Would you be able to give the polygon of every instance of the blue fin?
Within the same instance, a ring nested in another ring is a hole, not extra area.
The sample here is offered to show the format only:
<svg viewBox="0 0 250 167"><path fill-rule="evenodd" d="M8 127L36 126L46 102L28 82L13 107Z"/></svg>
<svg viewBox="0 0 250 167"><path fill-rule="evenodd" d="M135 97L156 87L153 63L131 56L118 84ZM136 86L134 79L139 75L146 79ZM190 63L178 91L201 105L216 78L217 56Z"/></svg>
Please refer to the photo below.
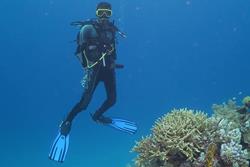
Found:
<svg viewBox="0 0 250 167"><path fill-rule="evenodd" d="M69 145L69 135L63 135L60 133L59 133L54 141L51 149L49 155L49 159L59 162L61 162L62 163L65 159Z"/></svg>
<svg viewBox="0 0 250 167"><path fill-rule="evenodd" d="M135 122L132 122L127 120L115 118L112 118L112 123L108 124L110 126L118 130L131 134L135 134L137 130L137 126Z"/></svg>

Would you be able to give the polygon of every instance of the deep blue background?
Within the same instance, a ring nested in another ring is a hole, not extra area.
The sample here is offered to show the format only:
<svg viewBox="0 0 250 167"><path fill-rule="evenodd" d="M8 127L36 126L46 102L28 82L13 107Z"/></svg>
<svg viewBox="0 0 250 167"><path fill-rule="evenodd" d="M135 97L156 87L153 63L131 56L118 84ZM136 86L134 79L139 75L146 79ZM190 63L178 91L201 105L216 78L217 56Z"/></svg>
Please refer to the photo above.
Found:
<svg viewBox="0 0 250 167"><path fill-rule="evenodd" d="M0 11L0 48L1 52L0 67L0 73L1 81L0 86L1 126L0 141L1 150L0 157L0 167L18 167L22 166L39 167L51 167L55 166L74 167L82 166L93 167L125 167L136 155L129 152L136 140L148 134L155 119L175 108L185 107L202 110L211 113L211 104L216 103L221 103L230 98L236 97L239 102L243 96L250 94L250 74L250 1L244 0L221 0L217 1L201 0L111 0L117 26L128 35L128 39L119 39L118 49L118 62L125 64L125 69L117 71L117 78L118 100L116 105L109 111L108 115L126 118L136 121L140 128L136 135L130 136L93 123L89 116L89 112L94 112L104 99L105 95L102 83L98 88L87 112L80 114L75 121L71 135L71 143L65 164L58 164L48 160L48 154L52 141L56 135L59 123L71 108L80 98L82 91L79 81L83 75L81 67L74 55L75 44L71 42L75 39L77 29L68 25L71 21L82 20L95 17L95 6L100 1L92 0L79 1L51 0L36 1L32 0L1 0Z"/></svg>

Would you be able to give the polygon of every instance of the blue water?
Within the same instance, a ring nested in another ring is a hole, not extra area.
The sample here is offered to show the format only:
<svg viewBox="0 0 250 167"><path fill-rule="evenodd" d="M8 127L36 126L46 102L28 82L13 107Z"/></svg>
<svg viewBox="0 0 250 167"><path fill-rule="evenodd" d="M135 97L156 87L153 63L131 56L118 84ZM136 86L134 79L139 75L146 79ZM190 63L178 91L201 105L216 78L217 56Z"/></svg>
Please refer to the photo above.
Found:
<svg viewBox="0 0 250 167"><path fill-rule="evenodd" d="M56 166L71 167L125 167L137 155L129 152L137 140L150 133L150 128L155 120L172 109L185 107L202 110L211 114L211 104L216 103L221 103L230 98L236 97L239 103L242 97L250 94L249 78L250 66L250 1L242 0L222 0L218 1L200 0L132 0L112 0L115 23L127 34L128 39L119 39L118 52L118 62L125 65L124 70L117 70L117 84L118 96L117 103L107 114L111 116L121 117L136 121L140 127L137 134L133 136L117 132L110 128L95 124L89 117L89 112L94 112L106 97L102 84L97 88L92 101L87 111L80 114L75 121L72 129L70 146L65 163L59 164L48 160L48 153L52 142L57 133L59 123L67 113L80 98L82 91L80 84L83 72L79 63L73 54L75 50L75 44L70 42L76 37L77 30L69 25L70 21L82 20L95 17L95 6L100 1L92 0L79 1L51 0L36 1L30 0L1 0L0 11L0 48L1 52L0 69L1 82L0 86L1 126L0 141L0 167L52 167Z"/></svg>

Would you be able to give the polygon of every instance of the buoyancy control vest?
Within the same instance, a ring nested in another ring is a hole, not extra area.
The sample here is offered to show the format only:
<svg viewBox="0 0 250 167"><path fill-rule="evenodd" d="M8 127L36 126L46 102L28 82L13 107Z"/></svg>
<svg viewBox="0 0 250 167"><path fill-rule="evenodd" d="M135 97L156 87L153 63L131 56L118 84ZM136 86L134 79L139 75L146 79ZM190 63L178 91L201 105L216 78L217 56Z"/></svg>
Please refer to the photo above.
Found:
<svg viewBox="0 0 250 167"><path fill-rule="evenodd" d="M115 60L116 58L116 52L115 48L116 38L116 32L122 33L118 30L118 28L113 24L115 23L109 21L104 24L100 23L97 19L92 19L83 22L79 21L75 22L72 22L71 25L76 26L80 28L80 30L77 35L77 39L76 40L77 46L75 54L82 57L81 58L83 67L87 67L90 68L94 66L98 63L102 61L107 63L111 60ZM96 36L90 37L86 39L82 40L81 31L86 25L90 25L93 26L93 27L96 32Z"/></svg>

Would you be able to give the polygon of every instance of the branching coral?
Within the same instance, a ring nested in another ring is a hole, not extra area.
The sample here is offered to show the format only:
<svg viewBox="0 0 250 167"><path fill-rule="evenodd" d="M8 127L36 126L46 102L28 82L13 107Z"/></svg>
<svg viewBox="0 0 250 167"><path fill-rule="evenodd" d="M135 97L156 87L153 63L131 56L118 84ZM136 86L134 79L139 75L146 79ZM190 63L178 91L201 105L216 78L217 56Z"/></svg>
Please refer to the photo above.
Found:
<svg viewBox="0 0 250 167"><path fill-rule="evenodd" d="M192 110L183 109L177 110L175 109L170 113L158 120L152 130L154 135L154 139L157 143L161 143L164 139L164 144L166 144L169 152L166 152L167 154L172 151L177 149L182 153L189 159L193 159L195 153L199 151L202 147L202 143L200 143L200 141L202 137L202 133L207 128L206 123L207 115L201 112L195 112Z"/></svg>
<svg viewBox="0 0 250 167"><path fill-rule="evenodd" d="M137 166L142 167L153 166L154 164L163 165L167 163L167 161L173 161L177 159L180 161L183 160L188 160L192 161L203 150L206 144L204 142L208 140L208 139L204 137L207 132L209 126L208 117L203 112L185 109L174 109L172 111L156 121L156 122L152 129L152 135L145 138L140 141L136 145L133 149L133 151L140 153L136 160Z"/></svg>

